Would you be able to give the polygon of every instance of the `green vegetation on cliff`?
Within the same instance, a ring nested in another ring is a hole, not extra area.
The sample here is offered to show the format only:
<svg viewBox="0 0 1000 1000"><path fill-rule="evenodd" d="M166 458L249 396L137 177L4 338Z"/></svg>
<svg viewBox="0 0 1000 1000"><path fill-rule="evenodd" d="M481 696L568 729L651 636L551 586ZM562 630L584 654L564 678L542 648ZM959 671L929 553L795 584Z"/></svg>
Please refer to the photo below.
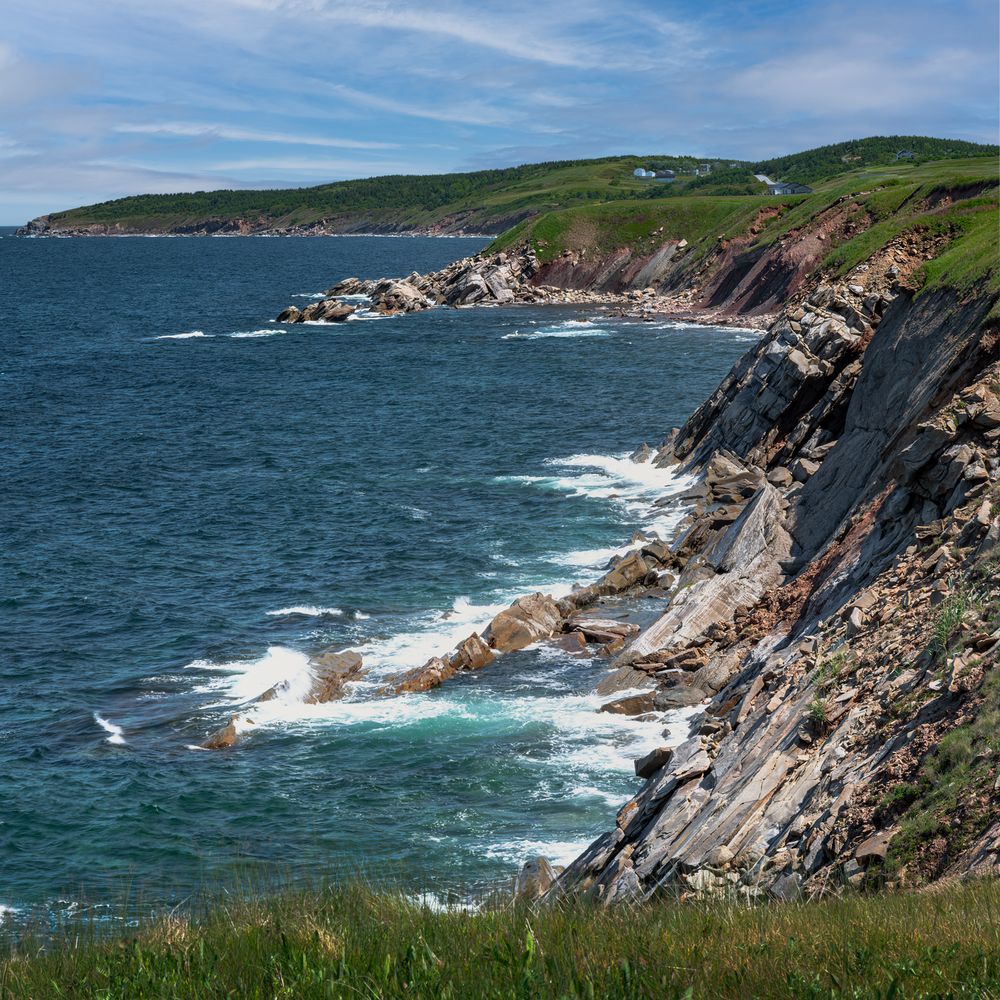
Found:
<svg viewBox="0 0 1000 1000"><path fill-rule="evenodd" d="M947 286L964 294L1000 294L1000 167L995 156L923 162L902 161L875 168L857 169L818 184L813 194L781 197L730 197L689 195L656 200L640 199L568 208L524 221L498 238L489 249L498 250L521 243L531 243L543 264L566 252L602 255L627 247L637 256L650 252L665 241L686 239L690 246L685 263L686 275L714 249L740 237L744 253L760 252L808 234L818 234L827 250L813 265L833 276L842 276L893 240L908 236L936 243L935 255L924 264L917 281L921 291Z"/></svg>
<svg viewBox="0 0 1000 1000"><path fill-rule="evenodd" d="M536 910L514 905L476 912L435 912L393 895L348 888L217 907L197 923L175 916L126 938L101 942L76 935L43 949L27 942L0 962L0 998L129 998L368 998L643 998L890 998L995 997L1000 989L1000 889L995 882L953 887L933 895L848 896L821 901L750 906L736 901L707 905L669 902L604 910L582 905Z"/></svg>

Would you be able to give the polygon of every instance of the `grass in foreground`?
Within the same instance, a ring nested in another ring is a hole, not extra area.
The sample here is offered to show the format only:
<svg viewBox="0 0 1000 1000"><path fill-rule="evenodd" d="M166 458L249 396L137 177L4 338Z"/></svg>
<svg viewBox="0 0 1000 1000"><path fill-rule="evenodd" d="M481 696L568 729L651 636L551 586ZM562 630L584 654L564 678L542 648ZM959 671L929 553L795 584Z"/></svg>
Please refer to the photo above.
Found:
<svg viewBox="0 0 1000 1000"><path fill-rule="evenodd" d="M579 905L536 912L522 906L477 913L434 912L393 895L352 887L214 907L197 923L175 918L153 925L130 938L103 942L68 937L44 951L27 943L0 959L0 998L320 998L459 998L792 997L827 998L1000 997L1000 883L981 883L924 895L856 896L813 903L760 905L663 903L608 912Z"/></svg>

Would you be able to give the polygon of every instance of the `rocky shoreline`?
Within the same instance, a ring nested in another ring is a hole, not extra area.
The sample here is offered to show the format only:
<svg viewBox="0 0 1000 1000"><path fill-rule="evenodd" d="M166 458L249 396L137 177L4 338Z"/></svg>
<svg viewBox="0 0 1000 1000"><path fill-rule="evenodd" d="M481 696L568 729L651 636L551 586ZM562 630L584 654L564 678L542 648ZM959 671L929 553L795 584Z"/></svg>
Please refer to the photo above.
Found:
<svg viewBox="0 0 1000 1000"><path fill-rule="evenodd" d="M472 238L491 239L497 234L468 230L460 224L453 228L446 225L437 225L427 227L382 225L363 222L353 223L323 221L295 226L274 226L262 221L221 219L209 219L190 225L180 225L162 230L116 224L95 223L75 226L62 226L48 215L42 215L17 228L15 236L37 238L137 237L319 237L323 236Z"/></svg>
<svg viewBox="0 0 1000 1000"><path fill-rule="evenodd" d="M618 813L615 825L562 873L533 858L519 878L520 892L547 900L582 892L608 903L679 894L788 899L861 886L919 884L1000 870L1000 754L975 746L1000 718L1000 510L1000 335L990 295L963 298L951 290L916 296L918 268L942 249L943 238L926 231L903 233L836 282L817 274L796 284L777 316L754 315L768 330L705 403L656 448L642 448L633 457L695 477L695 486L677 498L691 509L672 540L641 539L598 580L561 600L543 594L525 595L456 648L387 682L380 697L427 691L463 671L485 669L496 655L546 641L615 658L597 691L608 698L601 710L643 717L680 708L694 709L688 738L678 747L661 746L635 764L646 785ZM638 318L667 317L718 323L698 283L671 295L654 288L607 292L546 285L551 269L524 247L503 254L470 257L426 276L337 283L318 304L281 313L280 322L343 321L355 308L342 297L364 296L372 312L389 315L433 308L552 302L596 305ZM639 633L594 606L635 593L653 593L664 601L663 615ZM948 766L953 746L962 746L961 781L942 802L928 775Z"/></svg>
<svg viewBox="0 0 1000 1000"><path fill-rule="evenodd" d="M364 298L366 312L387 316L421 311L440 306L460 308L536 304L597 306L609 310L612 315L652 322L665 318L702 325L735 325L763 330L773 318L769 313L741 317L720 309L698 308L693 291L668 295L649 287L618 292L560 287L543 283L546 271L532 248L523 246L515 250L463 258L438 271L422 275L415 272L406 278L343 279L328 289L321 300L302 308L290 305L275 318L281 323L342 322L359 310L356 299Z"/></svg>

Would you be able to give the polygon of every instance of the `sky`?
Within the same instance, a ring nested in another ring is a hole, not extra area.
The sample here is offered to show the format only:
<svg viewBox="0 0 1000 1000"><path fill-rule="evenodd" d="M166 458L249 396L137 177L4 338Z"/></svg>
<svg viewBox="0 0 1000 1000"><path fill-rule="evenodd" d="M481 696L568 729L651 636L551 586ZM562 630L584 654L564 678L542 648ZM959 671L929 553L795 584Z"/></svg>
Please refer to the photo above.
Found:
<svg viewBox="0 0 1000 1000"><path fill-rule="evenodd" d="M705 0L452 0L415 3L372 0L0 0L0 224L19 224L42 213L134 193L302 185L390 173L434 173L557 159L635 153L755 159L873 134L921 134L996 143L998 131L998 6L995 0L841 0L750 0L722 3Z"/></svg>

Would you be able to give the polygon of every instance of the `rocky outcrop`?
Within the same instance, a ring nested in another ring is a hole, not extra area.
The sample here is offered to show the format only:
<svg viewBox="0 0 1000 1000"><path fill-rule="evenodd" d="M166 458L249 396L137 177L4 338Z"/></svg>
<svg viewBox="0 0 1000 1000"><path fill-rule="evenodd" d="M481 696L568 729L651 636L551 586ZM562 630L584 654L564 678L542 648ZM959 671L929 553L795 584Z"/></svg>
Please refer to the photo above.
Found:
<svg viewBox="0 0 1000 1000"><path fill-rule="evenodd" d="M309 687L302 700L304 704L321 704L342 698L346 692L346 685L351 682L360 680L364 673L362 656L356 651L329 651L309 659ZM268 701L288 694L292 685L288 680L275 685L259 697L258 701Z"/></svg>
<svg viewBox="0 0 1000 1000"><path fill-rule="evenodd" d="M686 741L636 762L645 786L619 813L615 828L601 837L559 877L546 898L584 891L608 903L667 893L789 897L850 885L919 880L996 869L1000 855L1000 815L993 786L1000 785L1000 756L963 749L959 780L942 800L934 785L955 754L993 724L1000 699L1000 676L993 673L1000 651L1000 458L1000 341L988 296L962 301L950 291L915 297L906 286L908 247L891 244L844 280L803 290L688 423L665 439L654 460L700 477L687 498L693 508L659 563L679 575L667 611L620 653L607 690L630 689L647 677L649 689L604 707L615 712L699 705Z"/></svg>

